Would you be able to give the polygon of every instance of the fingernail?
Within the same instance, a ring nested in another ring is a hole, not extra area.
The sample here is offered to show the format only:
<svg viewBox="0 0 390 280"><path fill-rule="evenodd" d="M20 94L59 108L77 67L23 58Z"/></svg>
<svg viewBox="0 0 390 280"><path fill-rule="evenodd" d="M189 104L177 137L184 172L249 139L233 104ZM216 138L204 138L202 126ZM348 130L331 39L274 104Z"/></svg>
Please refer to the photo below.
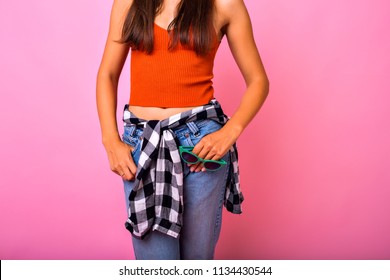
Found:
<svg viewBox="0 0 390 280"><path fill-rule="evenodd" d="M190 171L193 172L194 170L194 168L190 168Z"/></svg>

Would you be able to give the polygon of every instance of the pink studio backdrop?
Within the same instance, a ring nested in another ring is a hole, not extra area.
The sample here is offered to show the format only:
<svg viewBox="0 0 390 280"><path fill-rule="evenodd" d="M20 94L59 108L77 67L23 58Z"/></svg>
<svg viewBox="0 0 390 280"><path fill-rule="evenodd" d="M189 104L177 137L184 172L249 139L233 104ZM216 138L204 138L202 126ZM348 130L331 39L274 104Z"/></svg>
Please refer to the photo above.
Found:
<svg viewBox="0 0 390 280"><path fill-rule="evenodd" d="M390 255L390 157L389 104L390 40L388 34L390 23L390 1L331 1L276 0L270 1L246 0L246 4L251 15L256 41L271 83L270 94L262 110L239 139L242 188L245 196L242 215L233 215L225 211L222 232L216 255L216 259L389 259ZM0 259L133 259L130 234L124 227L126 212L121 178L110 171L105 151L102 145L95 100L95 81L106 38L112 1L67 1L57 2L43 0L39 1L1 1L0 6L1 135L0 142ZM215 61L215 83L216 95L229 115L233 113L245 89L245 84L229 51L225 37ZM129 97L129 61L126 61L120 83L118 105L118 125L121 133L122 110Z"/></svg>

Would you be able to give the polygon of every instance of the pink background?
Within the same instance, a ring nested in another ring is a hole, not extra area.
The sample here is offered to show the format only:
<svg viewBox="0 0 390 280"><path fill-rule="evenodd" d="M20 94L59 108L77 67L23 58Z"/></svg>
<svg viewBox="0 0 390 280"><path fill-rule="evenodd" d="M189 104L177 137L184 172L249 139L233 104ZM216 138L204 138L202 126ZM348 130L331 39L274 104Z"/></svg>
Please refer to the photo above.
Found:
<svg viewBox="0 0 390 280"><path fill-rule="evenodd" d="M389 95L390 49L390 2L383 0L349 2L334 0L325 1L281 0L263 1L247 0L246 4L251 15L256 41L271 83L269 96L263 108L239 139L241 177L245 198L243 215L224 213L223 228L216 255L216 259L390 259L390 155L390 99ZM1 135L0 142L0 259L133 259L130 234L124 227L126 217L122 181L117 175L111 172L101 138L95 102L95 82L108 30L108 22L112 1L67 1L57 2L43 0L39 1L1 1L0 6ZM215 62L215 83L216 95L229 115L233 113L246 87L224 40ZM118 123L122 132L121 113L129 93L129 61L127 61L120 80L118 107Z"/></svg>

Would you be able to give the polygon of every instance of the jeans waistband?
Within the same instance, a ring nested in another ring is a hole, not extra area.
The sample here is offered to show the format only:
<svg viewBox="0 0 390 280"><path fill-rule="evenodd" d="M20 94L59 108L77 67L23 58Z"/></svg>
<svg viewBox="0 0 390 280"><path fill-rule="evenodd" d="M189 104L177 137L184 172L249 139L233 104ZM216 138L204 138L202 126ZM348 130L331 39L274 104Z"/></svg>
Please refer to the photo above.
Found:
<svg viewBox="0 0 390 280"><path fill-rule="evenodd" d="M125 104L124 108L123 115L124 126L134 126L143 129L146 123L151 123L153 127L158 122L162 127L166 127L170 126L173 130L179 129L186 125L192 133L196 135L199 131L199 126L203 122L207 122L209 118L217 119L217 121L222 123L226 122L227 117L224 113L218 101L214 97L208 104L202 105L174 115L162 120L146 120L139 118L135 115L129 110L129 104ZM180 122L179 124L171 126L175 122Z"/></svg>

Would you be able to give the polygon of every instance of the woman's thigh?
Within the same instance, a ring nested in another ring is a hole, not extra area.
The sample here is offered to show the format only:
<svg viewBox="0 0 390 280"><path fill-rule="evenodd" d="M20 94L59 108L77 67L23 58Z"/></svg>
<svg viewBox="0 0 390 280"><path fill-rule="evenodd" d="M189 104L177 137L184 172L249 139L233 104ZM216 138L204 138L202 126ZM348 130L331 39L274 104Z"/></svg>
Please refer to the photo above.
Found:
<svg viewBox="0 0 390 280"><path fill-rule="evenodd" d="M228 165L224 165L216 171L210 171L190 172L189 167L184 162L184 192L183 196L184 202L184 211L183 226L181 230L180 243L181 259L213 259L215 247L218 240L221 228L223 202L226 186L226 181L228 174L230 159L229 153L226 153L222 159L226 161ZM194 146L206 135L216 131L222 127L220 123L210 120L195 122L196 127L194 131L193 126L175 131L181 146Z"/></svg>
<svg viewBox="0 0 390 280"><path fill-rule="evenodd" d="M180 259L180 255L179 240L165 234L155 231L149 234L142 240L132 237L133 248L136 259L140 260L161 259ZM134 147L131 155L135 164L138 165L139 158L141 153L142 136L143 132L142 128L136 128L133 126L125 127L122 137L122 141ZM125 202L127 212L127 216L130 216L129 209L129 196L134 186L134 180L128 180L122 179L124 184Z"/></svg>

